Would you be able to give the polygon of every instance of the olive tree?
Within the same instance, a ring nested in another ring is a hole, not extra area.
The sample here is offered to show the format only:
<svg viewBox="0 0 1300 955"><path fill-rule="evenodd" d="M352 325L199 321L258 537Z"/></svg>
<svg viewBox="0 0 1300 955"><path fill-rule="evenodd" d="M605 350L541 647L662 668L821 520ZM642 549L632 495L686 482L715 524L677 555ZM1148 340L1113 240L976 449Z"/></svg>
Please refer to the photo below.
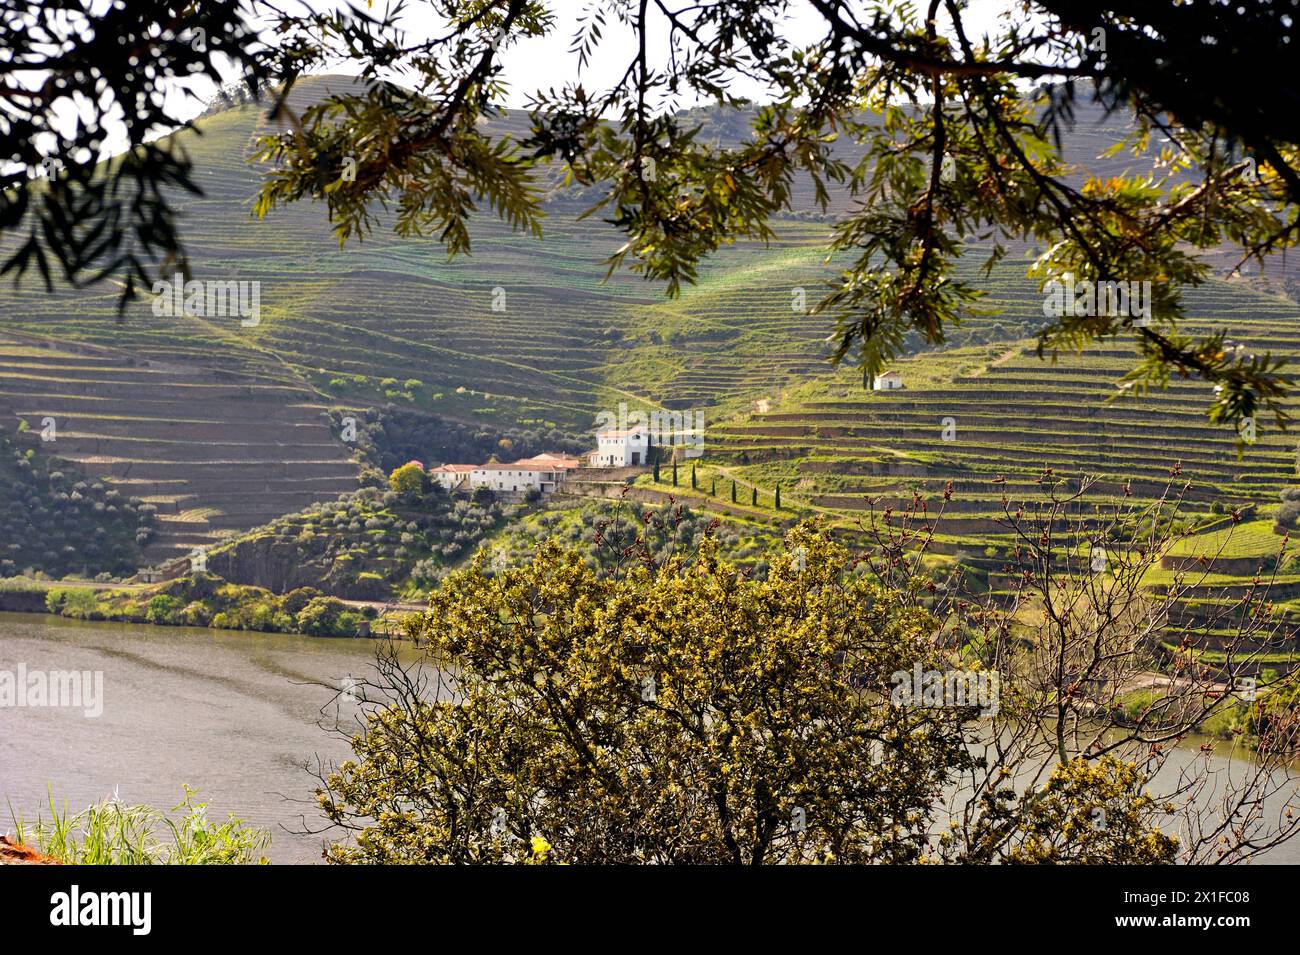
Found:
<svg viewBox="0 0 1300 955"><path fill-rule="evenodd" d="M794 529L762 580L748 577L718 558L713 542L657 562L637 555L616 574L600 574L579 555L544 542L531 564L488 575L481 559L446 580L408 630L421 649L415 661L389 650L362 688L361 724L345 726L356 756L322 775L318 799L328 819L346 834L328 850L334 862L789 863L793 862L1058 861L1168 862L1180 844L1167 830L1169 807L1146 791L1147 774L1123 752L1049 751L1045 773L1022 779L1041 750L1014 746L998 756L1000 694L1015 720L1043 721L1037 685L1008 687L971 639L959 638L929 576L877 571L818 527ZM1074 825L1100 809L1111 822L1104 835Z"/></svg>

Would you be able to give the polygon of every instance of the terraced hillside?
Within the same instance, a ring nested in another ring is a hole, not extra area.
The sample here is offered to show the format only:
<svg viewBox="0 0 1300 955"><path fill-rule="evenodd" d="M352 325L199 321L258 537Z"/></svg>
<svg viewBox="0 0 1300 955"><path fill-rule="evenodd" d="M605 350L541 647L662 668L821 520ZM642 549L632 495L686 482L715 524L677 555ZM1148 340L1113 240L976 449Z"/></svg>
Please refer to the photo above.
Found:
<svg viewBox="0 0 1300 955"><path fill-rule="evenodd" d="M778 243L730 248L680 301L666 303L659 288L622 275L603 285L601 263L621 241L611 229L575 220L581 205L570 197L551 203L545 242L514 235L490 218L477 225L474 256L450 263L434 240L404 240L382 227L362 245L340 249L320 208L305 204L278 210L265 222L249 217L259 173L247 163L250 139L265 123L258 108L247 106L218 113L200 121L201 135L183 134L205 194L182 202L194 279L259 282L260 321L246 326L236 317L156 316L149 301L134 303L118 321L116 286L47 292L31 279L20 288L0 286L0 318L9 337L1 345L0 414L11 421L56 418L59 454L159 505L159 530L147 557L156 561L354 488L356 470L321 416L328 406L360 409L390 402L490 428L574 432L590 428L598 412L620 405L693 407L720 402L743 408L753 395L796 382L822 369L824 325L791 308L792 287L808 287L814 301L827 225L792 222ZM329 83L309 80L296 93L299 104L322 94Z"/></svg>
<svg viewBox="0 0 1300 955"><path fill-rule="evenodd" d="M823 260L830 223L790 219L775 223L780 237L768 246L741 242L718 253L702 271L702 282L675 301L665 300L660 287L621 272L605 282L602 264L625 240L599 218L578 221L591 200L556 188L546 202L545 239L515 235L488 216L475 224L473 255L449 263L436 241L397 238L383 221L362 244L340 250L320 207L306 202L277 209L263 222L248 216L260 175L247 161L250 139L267 128L260 110L250 105L218 112L199 121L200 135L182 134L204 196L183 198L184 226L196 279L260 281L263 315L257 327L240 327L236 321L153 320L146 302L131 307L123 325L113 321L117 289L102 288L49 298L35 288L19 295L0 289L0 315L26 330L262 374L275 365L342 401L359 403L392 399L478 422L525 425L545 420L569 429L589 428L597 412L627 401L671 407L738 408L814 374L823 374L828 322L795 302L796 288L810 307L831 274ZM1116 118L1092 117L1077 137L1077 159L1093 159L1123 131ZM745 134L746 117L699 111L705 138L731 141ZM313 78L301 82L290 101L299 107L351 82L345 78ZM496 131L522 135L525 117L514 111L495 123ZM811 194L801 186L794 191L800 214L812 213ZM845 212L854 200L838 193L830 213ZM838 147L847 159L860 149L847 141ZM1105 169L1120 169L1123 157L1104 160Z"/></svg>
<svg viewBox="0 0 1300 955"><path fill-rule="evenodd" d="M305 203L278 209L264 222L249 217L260 173L247 162L250 138L266 127L258 108L244 105L200 120L201 135L183 134L205 196L183 198L185 232L195 279L259 281L262 317L257 327L242 327L236 319L154 318L147 301L130 306L122 324L115 320L117 288L103 287L47 297L34 283L21 290L0 289L0 314L8 324L32 333L128 349L135 354L197 362L257 375L270 373L295 377L342 401L360 405L392 399L459 418L495 424L552 423L574 431L590 427L597 412L627 401L684 405L704 399L741 401L759 381L788 384L821 365L825 324L791 308L791 287L807 287L810 304L826 274L821 262L828 224L782 222L782 238L768 246L750 244L727 249L707 268L702 285L675 302L665 301L661 288L624 274L603 283L603 262L624 240L600 220L576 221L585 204L564 196L549 204L545 240L516 235L488 216L476 223L472 256L449 262L437 241L400 239L382 224L362 244L340 249L320 206ZM310 80L294 96L301 106L338 81Z"/></svg>
<svg viewBox="0 0 1300 955"><path fill-rule="evenodd" d="M148 301L133 304L118 322L114 286L46 292L30 279L22 288L0 287L1 344L0 415L12 419L56 418L60 454L159 505L160 531L148 557L157 560L355 487L355 470L322 414L328 407L361 409L389 402L488 428L581 432L619 404L705 411L712 445L765 459L788 454L804 461L795 495L849 514L856 493L894 486L871 471L888 465L933 478L946 472L979 476L1011 421L1043 428L1047 413L1025 409L1045 393L1056 395L1063 415L1052 456L1086 466L1134 450L1134 435L1203 426L1188 386L1128 413L1134 429L1106 444L1108 421L1079 410L1075 392L1101 396L1120 361L1118 350L1052 370L1007 344L1032 332L1043 319L1020 265L1008 265L988 285L1007 314L973 316L953 339L958 344L990 342L990 369L965 368L974 353L928 354L907 364L910 389L889 399L864 395L854 376L836 377L824 363L828 319L807 315L830 274L823 258L829 223L790 219L776 223L781 238L766 246L743 242L719 252L679 300L665 300L659 287L622 274L602 283L602 263L624 240L599 219L577 221L585 202L559 191L547 202L546 239L518 236L488 217L475 224L473 256L449 263L435 240L399 239L383 224L363 243L340 250L320 207L305 203L278 209L264 222L249 217L259 173L247 163L250 140L266 123L257 107L245 106L208 115L184 140L205 195L184 199L184 229L195 279L260 282L260 320L154 316ZM1248 490L1282 473L1278 462L1231 466L1216 458L1229 439L1204 437L1189 445L1186 461L1201 460L1224 488ZM1121 132L1105 119L1079 138L1079 159L1095 156ZM1030 470L1041 447L1035 440L1006 445L1006 465ZM960 435L957 445L936 442L939 404L954 406ZM908 406L924 373L949 391L926 406ZM297 88L299 106L345 80L312 79ZM771 404L776 411L715 432L714 422ZM1199 315L1210 321L1223 303L1208 292ZM708 134L734 138L744 124L726 121ZM1259 309L1290 307L1255 296ZM518 130L519 117L507 116L501 127Z"/></svg>
<svg viewBox="0 0 1300 955"><path fill-rule="evenodd" d="M0 413L29 425L19 436L97 476L104 476L111 487L157 507L155 534L143 555L150 563L166 560L356 486L357 466L350 460L349 449L331 433L325 407L305 387L266 376L255 377L173 360L139 357L120 350L8 335L0 339Z"/></svg>
<svg viewBox="0 0 1300 955"><path fill-rule="evenodd" d="M1267 421L1256 422L1257 441L1240 460L1236 452L1237 432L1208 425L1205 411L1211 395L1201 382L1175 380L1137 400L1116 390L1118 381L1132 363L1132 351L1122 343L1095 347L1055 365L1036 356L1031 340L975 346L915 357L897 364L906 387L898 391L866 393L849 377L793 388L767 414L752 414L716 428L710 434L710 452L740 464L739 470L760 487L782 480L793 498L844 517L862 512L875 497L885 506L905 506L915 490L936 493L950 480L956 493L948 506L941 530L954 535L997 536L1004 493L1015 501L1038 493L1037 479L1050 467L1059 476L1097 475L1096 497L1115 492L1126 481L1139 497L1154 497L1165 485L1175 464L1194 485L1190 496L1207 507L1215 499L1225 506L1276 504L1279 489L1295 481L1296 440ZM1208 325L1211 317L1238 330L1243 347L1290 356L1300 350L1300 309L1285 300L1268 298L1225 283L1214 283L1195 293L1189 302L1195 325ZM1035 298L1017 295L1010 280L1003 287L1004 322L1032 319Z"/></svg>

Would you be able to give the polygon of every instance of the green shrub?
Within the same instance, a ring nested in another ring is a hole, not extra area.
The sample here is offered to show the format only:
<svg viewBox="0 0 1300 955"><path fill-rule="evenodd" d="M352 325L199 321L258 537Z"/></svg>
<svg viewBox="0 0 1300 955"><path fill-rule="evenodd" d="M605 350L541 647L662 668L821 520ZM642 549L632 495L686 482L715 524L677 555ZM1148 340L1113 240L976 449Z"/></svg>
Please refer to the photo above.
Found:
<svg viewBox="0 0 1300 955"><path fill-rule="evenodd" d="M195 600L187 604L181 612L181 620L185 625L205 627L211 625L212 619L212 610L203 601Z"/></svg>
<svg viewBox="0 0 1300 955"><path fill-rule="evenodd" d="M152 624L170 624L182 605L179 600L173 596L166 594L160 593L153 596L150 600L145 611L145 620Z"/></svg>
<svg viewBox="0 0 1300 955"><path fill-rule="evenodd" d="M1154 712L1160 701L1164 698L1164 694L1155 690L1138 690L1124 696L1119 702L1122 713L1127 719L1135 721L1145 716L1152 720Z"/></svg>
<svg viewBox="0 0 1300 955"><path fill-rule="evenodd" d="M389 475L389 484L392 490L400 494L413 497L423 493L426 477L424 470L418 465L414 463L408 463L396 469Z"/></svg>
<svg viewBox="0 0 1300 955"><path fill-rule="evenodd" d="M1296 528L1297 519L1300 515L1300 500L1284 500L1280 505L1277 512L1275 528L1283 530Z"/></svg>
<svg viewBox="0 0 1300 955"><path fill-rule="evenodd" d="M95 592L88 588L54 588L47 595L46 601L47 609L67 617L79 619L95 619L99 609Z"/></svg>
<svg viewBox="0 0 1300 955"><path fill-rule="evenodd" d="M64 600L67 594L67 589L63 588L51 588L45 592L45 606L50 613L57 614L61 613Z"/></svg>
<svg viewBox="0 0 1300 955"><path fill-rule="evenodd" d="M343 636L355 636L360 615L350 612L345 604L335 598L322 596L312 599L299 613L296 620L299 631L307 635L332 637Z"/></svg>
<svg viewBox="0 0 1300 955"><path fill-rule="evenodd" d="M252 607L248 615L249 629L261 631L274 631L276 619L279 614L277 607L273 603L259 602Z"/></svg>

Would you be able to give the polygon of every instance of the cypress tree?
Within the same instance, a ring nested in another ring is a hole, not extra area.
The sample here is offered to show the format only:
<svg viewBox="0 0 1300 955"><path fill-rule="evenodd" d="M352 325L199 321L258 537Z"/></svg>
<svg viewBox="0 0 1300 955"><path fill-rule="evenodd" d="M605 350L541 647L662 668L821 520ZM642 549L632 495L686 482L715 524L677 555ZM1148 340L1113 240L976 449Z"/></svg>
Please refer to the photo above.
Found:
<svg viewBox="0 0 1300 955"><path fill-rule="evenodd" d="M691 471L691 486L694 491L698 489L696 464L695 466L693 463Z"/></svg>
<svg viewBox="0 0 1300 955"><path fill-rule="evenodd" d="M710 496L716 496L716 475L711 480Z"/></svg>
<svg viewBox="0 0 1300 955"><path fill-rule="evenodd" d="M755 486L751 488L751 505L757 508L758 501L757 488Z"/></svg>
<svg viewBox="0 0 1300 955"><path fill-rule="evenodd" d="M778 480L775 487L774 509L781 510L781 501L780 484Z"/></svg>
<svg viewBox="0 0 1300 955"><path fill-rule="evenodd" d="M656 456L653 467L653 480L656 484L660 482L660 468L658 459Z"/></svg>
<svg viewBox="0 0 1300 955"><path fill-rule="evenodd" d="M677 488L678 485L678 466L675 458L672 462L672 485Z"/></svg>
<svg viewBox="0 0 1300 955"><path fill-rule="evenodd" d="M734 504L737 500L737 487L736 482L733 478L731 486L731 499Z"/></svg>

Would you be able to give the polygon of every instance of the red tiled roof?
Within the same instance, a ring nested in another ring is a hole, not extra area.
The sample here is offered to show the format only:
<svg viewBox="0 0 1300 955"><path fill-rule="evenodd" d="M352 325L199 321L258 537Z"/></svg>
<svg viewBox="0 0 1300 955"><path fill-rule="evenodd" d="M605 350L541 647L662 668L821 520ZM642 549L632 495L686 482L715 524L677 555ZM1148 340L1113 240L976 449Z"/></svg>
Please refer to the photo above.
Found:
<svg viewBox="0 0 1300 955"><path fill-rule="evenodd" d="M513 470L544 470L574 468L581 466L578 457L545 453L533 457L510 463L501 463L495 462L480 464L447 464L430 470L429 474L444 473L467 473L479 470L490 471Z"/></svg>
<svg viewBox="0 0 1300 955"><path fill-rule="evenodd" d="M578 457L545 453L533 457L515 462L515 466L526 468L575 468L581 465Z"/></svg>
<svg viewBox="0 0 1300 955"><path fill-rule="evenodd" d="M509 471L513 470L526 471L554 470L556 466L553 462L536 462L532 458L509 463L492 463L479 465L476 470Z"/></svg>

